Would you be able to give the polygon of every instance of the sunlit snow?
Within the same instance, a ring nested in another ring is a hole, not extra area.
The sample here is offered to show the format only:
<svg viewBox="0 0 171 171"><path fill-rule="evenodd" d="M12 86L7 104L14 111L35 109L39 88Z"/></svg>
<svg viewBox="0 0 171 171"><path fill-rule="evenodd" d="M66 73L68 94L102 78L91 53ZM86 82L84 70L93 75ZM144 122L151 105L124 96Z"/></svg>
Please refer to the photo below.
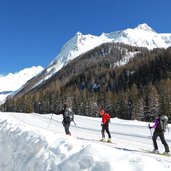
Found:
<svg viewBox="0 0 171 171"><path fill-rule="evenodd" d="M73 136L68 136L64 134L64 130L61 122L62 120L62 116L49 114L49 115L15 113L0 113L0 170L5 171L149 171L153 170L158 171L171 171L171 158L154 154L146 153L141 149L153 149L152 141L150 132L148 128L148 123L143 122L122 120L115 118L111 119L110 128L112 135L113 144L98 142L101 137L101 118L93 118L81 116L75 116L75 121L77 125L72 124L70 130ZM166 139L170 147L171 145L171 136L170 132L166 132ZM163 146L160 141L158 141L160 152L164 151ZM51 122L49 121L52 115L52 119Z"/></svg>
<svg viewBox="0 0 171 171"><path fill-rule="evenodd" d="M3 101L4 103L5 98L12 92L17 90L24 84L29 80L42 71L44 69L40 66L34 66L30 68L26 68L18 72L14 73L10 73L6 75L1 75L0 78L0 105Z"/></svg>

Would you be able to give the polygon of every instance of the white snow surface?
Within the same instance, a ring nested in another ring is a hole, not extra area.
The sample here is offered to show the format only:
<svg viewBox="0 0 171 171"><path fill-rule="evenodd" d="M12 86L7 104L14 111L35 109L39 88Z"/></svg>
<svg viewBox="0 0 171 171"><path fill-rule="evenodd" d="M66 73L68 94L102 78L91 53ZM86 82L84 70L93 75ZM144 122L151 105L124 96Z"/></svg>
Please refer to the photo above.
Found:
<svg viewBox="0 0 171 171"><path fill-rule="evenodd" d="M26 68L18 72L14 73L10 73L6 75L1 75L0 78L0 104L4 102L6 97L14 91L16 91L17 90L29 80L42 71L44 69L40 66L32 66L34 67Z"/></svg>
<svg viewBox="0 0 171 171"><path fill-rule="evenodd" d="M14 73L9 73L9 74L4 76L0 76L0 82L5 84L0 84L0 92L5 91L14 91L18 89L19 88L30 79L32 78L43 70L44 69L40 66L34 66L30 68L26 68L18 72Z"/></svg>
<svg viewBox="0 0 171 171"><path fill-rule="evenodd" d="M146 153L141 149L153 149L150 130L148 128L148 123L144 122L123 120L115 118L111 118L110 128L113 144L98 142L101 137L101 118L95 118L80 116L75 116L76 127L72 122L70 129L72 136L65 135L61 121L63 120L61 115L48 114L42 115L34 113L29 114L21 113L1 113L0 115L0 170L3 171L149 171L153 170L158 171L171 171L171 157L168 157L150 153ZM165 136L170 147L171 145L171 136L170 132L166 132ZM163 146L159 140L158 142L159 148L162 153L164 151ZM51 115L53 120L50 121Z"/></svg>

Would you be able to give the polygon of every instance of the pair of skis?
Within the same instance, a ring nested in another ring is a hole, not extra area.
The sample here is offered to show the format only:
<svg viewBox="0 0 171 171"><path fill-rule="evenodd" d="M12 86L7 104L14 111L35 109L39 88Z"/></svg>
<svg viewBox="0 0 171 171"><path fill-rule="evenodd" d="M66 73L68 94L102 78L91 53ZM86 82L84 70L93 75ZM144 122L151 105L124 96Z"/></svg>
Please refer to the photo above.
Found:
<svg viewBox="0 0 171 171"><path fill-rule="evenodd" d="M104 140L105 141L97 140L98 141L102 143L115 144L115 143Z"/></svg>
<svg viewBox="0 0 171 171"><path fill-rule="evenodd" d="M171 154L164 154L159 152L157 153L147 149L140 149L144 152L149 153L162 156L171 157Z"/></svg>

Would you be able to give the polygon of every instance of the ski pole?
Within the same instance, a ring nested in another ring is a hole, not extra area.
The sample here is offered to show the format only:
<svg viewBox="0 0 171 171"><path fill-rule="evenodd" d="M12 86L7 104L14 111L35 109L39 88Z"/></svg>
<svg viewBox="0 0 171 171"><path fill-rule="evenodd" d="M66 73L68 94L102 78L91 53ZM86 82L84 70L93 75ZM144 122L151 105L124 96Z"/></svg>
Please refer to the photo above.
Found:
<svg viewBox="0 0 171 171"><path fill-rule="evenodd" d="M74 120L72 120L75 126L76 126L76 124Z"/></svg>
<svg viewBox="0 0 171 171"><path fill-rule="evenodd" d="M152 132L150 128L151 137L152 139Z"/></svg>
<svg viewBox="0 0 171 171"><path fill-rule="evenodd" d="M151 136L152 139L152 132L150 128L150 125L149 123L148 126L150 130Z"/></svg>
<svg viewBox="0 0 171 171"><path fill-rule="evenodd" d="M50 120L49 121L48 128L49 128L53 115L52 113Z"/></svg>
<svg viewBox="0 0 171 171"><path fill-rule="evenodd" d="M169 125L167 124L166 126L168 130L169 133Z"/></svg>

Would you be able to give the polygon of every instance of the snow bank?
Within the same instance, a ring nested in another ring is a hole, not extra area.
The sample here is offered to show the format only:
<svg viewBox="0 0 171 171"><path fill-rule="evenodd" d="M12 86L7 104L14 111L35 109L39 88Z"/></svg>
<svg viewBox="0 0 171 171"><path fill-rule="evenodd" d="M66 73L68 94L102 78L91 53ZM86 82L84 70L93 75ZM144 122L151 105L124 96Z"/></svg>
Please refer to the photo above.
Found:
<svg viewBox="0 0 171 171"><path fill-rule="evenodd" d="M171 171L171 165L165 159L161 160L156 160L156 158L153 158L142 153L136 153L115 148L113 144L106 144L94 141L88 141L74 137L52 132L52 131L43 129L39 127L32 127L31 125L23 124L14 119L4 119L0 118L0 165L1 171L104 171L148 171L154 170L157 171ZM24 115L26 120L28 115ZM39 119L42 120L41 116Z"/></svg>

